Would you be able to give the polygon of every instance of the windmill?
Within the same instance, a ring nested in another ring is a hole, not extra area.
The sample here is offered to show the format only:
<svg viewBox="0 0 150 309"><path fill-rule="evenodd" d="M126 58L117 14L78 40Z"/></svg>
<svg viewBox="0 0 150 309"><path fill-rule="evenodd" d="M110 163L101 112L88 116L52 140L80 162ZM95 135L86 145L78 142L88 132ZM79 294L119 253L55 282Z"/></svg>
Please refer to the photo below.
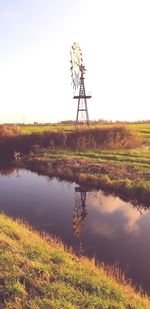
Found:
<svg viewBox="0 0 150 309"><path fill-rule="evenodd" d="M91 98L91 96L90 95L86 95L84 81L84 75L86 70L84 65L83 64L82 53L80 47L78 43L73 43L70 53L71 59L71 73L73 88L78 94L73 96L73 98L78 100L77 111L76 120L76 124L85 124L89 125L89 116L88 112L87 99Z"/></svg>

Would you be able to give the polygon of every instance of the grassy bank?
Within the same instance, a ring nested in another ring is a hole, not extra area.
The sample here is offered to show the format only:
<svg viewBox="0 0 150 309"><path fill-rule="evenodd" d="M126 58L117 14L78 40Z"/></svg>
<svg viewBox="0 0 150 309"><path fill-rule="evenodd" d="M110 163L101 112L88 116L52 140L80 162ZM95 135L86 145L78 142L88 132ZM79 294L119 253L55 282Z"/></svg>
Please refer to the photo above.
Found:
<svg viewBox="0 0 150 309"><path fill-rule="evenodd" d="M72 309L78 308L95 309L150 309L150 300L136 292L131 285L125 283L124 277L119 275L117 271L115 273L111 270L105 270L104 266L95 267L94 262L82 257L78 258L72 253L65 250L63 245L45 235L41 237L35 232L32 231L22 224L17 223L1 214L0 217L0 308L14 308L18 309L23 308L33 309L37 308Z"/></svg>
<svg viewBox="0 0 150 309"><path fill-rule="evenodd" d="M98 189L102 189L107 192L116 194L126 201L130 201L136 204L140 204L150 207L150 150L137 149L135 150L100 150L81 152L59 151L50 151L33 154L22 161L18 161L18 165L28 168L37 172L51 176L57 176L61 178L76 182L83 185Z"/></svg>

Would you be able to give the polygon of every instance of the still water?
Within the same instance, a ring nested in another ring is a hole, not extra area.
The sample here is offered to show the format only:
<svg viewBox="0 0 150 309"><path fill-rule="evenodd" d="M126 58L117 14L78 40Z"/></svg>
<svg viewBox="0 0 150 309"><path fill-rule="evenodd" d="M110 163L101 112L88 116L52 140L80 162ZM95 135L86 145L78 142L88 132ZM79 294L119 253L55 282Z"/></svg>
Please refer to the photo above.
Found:
<svg viewBox="0 0 150 309"><path fill-rule="evenodd" d="M137 287L141 286L150 295L150 269L149 265L150 261L150 211L143 208L135 208L132 204L127 203L116 197L109 195L105 195L100 191L91 191L81 187L74 183L70 183L45 176L40 176L35 173L21 169L17 170L10 169L0 170L0 210L13 217L22 218L27 221L37 229L45 231L60 238L67 246L72 246L77 253L82 248L85 255L91 256L95 256L98 261L104 262L110 265L115 265L121 268L124 272L127 278L131 278L134 283Z"/></svg>

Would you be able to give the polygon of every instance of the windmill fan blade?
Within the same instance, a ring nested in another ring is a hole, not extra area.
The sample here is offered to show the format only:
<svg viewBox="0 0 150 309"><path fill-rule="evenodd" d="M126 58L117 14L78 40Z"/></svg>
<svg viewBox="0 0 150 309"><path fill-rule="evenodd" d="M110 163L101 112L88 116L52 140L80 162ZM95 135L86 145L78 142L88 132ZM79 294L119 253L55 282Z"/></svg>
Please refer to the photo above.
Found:
<svg viewBox="0 0 150 309"><path fill-rule="evenodd" d="M71 67L70 69L72 73L71 76L73 82L73 86L76 90L79 86L80 82L80 76L82 71L83 74L83 69L81 72L81 66L83 65L83 61L82 52L79 44L75 42L74 42L71 47L70 53L71 61L70 59Z"/></svg>

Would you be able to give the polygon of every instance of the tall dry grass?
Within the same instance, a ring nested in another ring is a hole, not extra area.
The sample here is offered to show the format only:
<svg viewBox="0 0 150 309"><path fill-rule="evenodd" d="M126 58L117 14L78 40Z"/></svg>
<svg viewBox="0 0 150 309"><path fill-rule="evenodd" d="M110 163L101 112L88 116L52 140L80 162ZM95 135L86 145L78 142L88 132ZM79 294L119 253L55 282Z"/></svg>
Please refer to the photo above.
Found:
<svg viewBox="0 0 150 309"><path fill-rule="evenodd" d="M9 130L5 128L3 132L0 137L0 158L5 157L12 158L14 151L20 152L22 154L28 154L31 150L33 153L47 150L64 150L83 151L95 149L116 149L135 148L140 145L140 139L137 133L133 130L125 126L113 126L95 128L77 129L70 132L52 132L36 133L28 135L21 135L18 133L15 134L15 128L11 129L8 135Z"/></svg>
<svg viewBox="0 0 150 309"><path fill-rule="evenodd" d="M19 134L20 132L19 126L15 125L0 125L0 137L3 136L15 136Z"/></svg>
<svg viewBox="0 0 150 309"><path fill-rule="evenodd" d="M104 149L117 149L134 148L140 145L140 139L137 133L133 130L125 126L118 126L114 125L116 126L106 126L98 128L88 129L82 129L68 133L66 144L66 146L72 149L77 150L88 150L101 148Z"/></svg>

